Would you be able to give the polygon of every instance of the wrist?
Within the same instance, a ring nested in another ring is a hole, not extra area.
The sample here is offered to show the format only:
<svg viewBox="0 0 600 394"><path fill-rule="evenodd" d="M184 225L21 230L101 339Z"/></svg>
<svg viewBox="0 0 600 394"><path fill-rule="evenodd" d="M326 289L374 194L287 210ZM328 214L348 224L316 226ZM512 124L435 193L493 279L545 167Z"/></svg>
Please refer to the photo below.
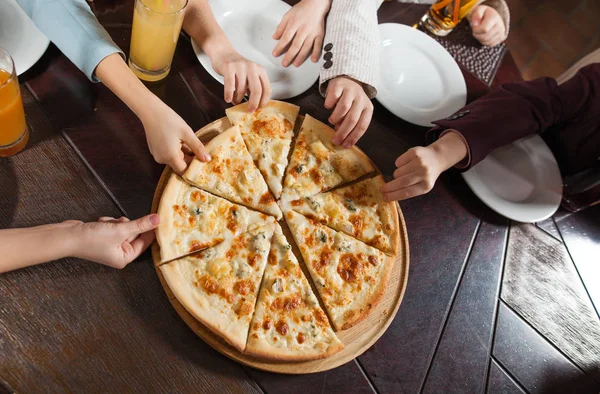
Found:
<svg viewBox="0 0 600 394"><path fill-rule="evenodd" d="M220 58L225 53L234 51L233 47L223 32L219 32L209 36L205 38L201 44L201 50L207 54L211 60L211 63L215 59Z"/></svg>
<svg viewBox="0 0 600 394"><path fill-rule="evenodd" d="M444 171L456 165L466 158L468 154L468 148L466 143L461 135L454 131L449 131L442 135L439 139L432 143L429 147L433 151L442 167L441 170Z"/></svg>
<svg viewBox="0 0 600 394"><path fill-rule="evenodd" d="M74 222L69 221L52 225L56 227L50 230L52 235L53 233L56 239L55 243L58 245L58 250L60 254L60 258L67 257L78 257L79 253L79 248L85 243L82 241L83 233L81 226L81 222Z"/></svg>
<svg viewBox="0 0 600 394"><path fill-rule="evenodd" d="M331 0L302 0L302 2L311 4L311 9L322 13L323 17L328 12L331 6Z"/></svg>

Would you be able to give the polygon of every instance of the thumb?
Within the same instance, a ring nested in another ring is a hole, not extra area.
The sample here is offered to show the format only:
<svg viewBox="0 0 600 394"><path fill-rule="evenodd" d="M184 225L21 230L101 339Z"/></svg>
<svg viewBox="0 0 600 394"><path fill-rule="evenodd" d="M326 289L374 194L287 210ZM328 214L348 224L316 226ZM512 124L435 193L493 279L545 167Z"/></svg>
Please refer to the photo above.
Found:
<svg viewBox="0 0 600 394"><path fill-rule="evenodd" d="M160 220L160 216L157 214L150 214L138 219L131 221L118 224L124 228L128 234L133 235L137 235L145 233L154 229L159 226Z"/></svg>
<svg viewBox="0 0 600 394"><path fill-rule="evenodd" d="M480 25L485 13L485 7L479 6L474 9L472 14L471 17L471 25L472 27L476 27Z"/></svg>
<svg viewBox="0 0 600 394"><path fill-rule="evenodd" d="M185 136L184 141L192 151L199 160L206 162L210 161L211 157L206 148L194 133L190 131L189 133L186 133L186 138Z"/></svg>

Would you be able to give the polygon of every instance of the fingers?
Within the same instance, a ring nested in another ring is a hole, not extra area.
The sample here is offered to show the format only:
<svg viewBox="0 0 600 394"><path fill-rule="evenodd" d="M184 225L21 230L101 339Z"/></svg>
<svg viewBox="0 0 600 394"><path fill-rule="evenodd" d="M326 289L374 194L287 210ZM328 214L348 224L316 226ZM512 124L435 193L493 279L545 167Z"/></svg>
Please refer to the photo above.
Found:
<svg viewBox="0 0 600 394"><path fill-rule="evenodd" d="M299 52L296 56L294 60L293 64L295 67L299 67L304 63L311 53L314 43L314 39L308 38L307 38L302 46L302 47Z"/></svg>
<svg viewBox="0 0 600 394"><path fill-rule="evenodd" d="M474 34L487 34L491 32L495 25L496 25L497 21L494 17L493 13L488 12L484 9L483 13L482 18L476 26L472 28Z"/></svg>
<svg viewBox="0 0 600 394"><path fill-rule="evenodd" d="M296 34L292 42L292 44L285 55L282 61L282 65L285 67L288 67L299 53L302 47L305 43L307 39L307 35L299 31Z"/></svg>
<svg viewBox="0 0 600 394"><path fill-rule="evenodd" d="M248 75L248 87L249 91L248 110L250 112L254 112L259 106L261 102L261 97L263 93L262 88L262 84L258 73L255 69L251 74ZM257 67L256 65L252 67Z"/></svg>
<svg viewBox="0 0 600 394"><path fill-rule="evenodd" d="M357 105L357 101L353 101L354 105L352 107L345 116L333 139L332 138L332 142L337 145L344 143L344 147L349 148L344 141L354 129L358 123L361 117L363 109L361 106Z"/></svg>
<svg viewBox="0 0 600 394"><path fill-rule="evenodd" d="M422 182L417 184L398 190L392 192L384 193L383 196L384 200L389 202L392 201L397 201L404 200L425 194L429 191Z"/></svg>
<svg viewBox="0 0 600 394"><path fill-rule="evenodd" d="M235 73L232 69L231 71L226 72L224 76L224 98L225 102L230 103L232 102L235 89Z"/></svg>
<svg viewBox="0 0 600 394"><path fill-rule="evenodd" d="M185 171L187 167L187 164L185 160L185 156L182 151L179 151L179 153L170 159L166 164L169 165L174 172L180 175L182 175Z"/></svg>
<svg viewBox="0 0 600 394"><path fill-rule="evenodd" d="M477 6L473 11L471 15L471 25L474 32L475 28L479 26L482 20L486 10L486 6Z"/></svg>
<svg viewBox="0 0 600 394"><path fill-rule="evenodd" d="M290 28L286 28L284 32L275 47L272 53L274 57L278 57L281 55L291 42L294 37L295 33L295 31Z"/></svg>
<svg viewBox="0 0 600 394"><path fill-rule="evenodd" d="M138 219L120 224L128 235L133 235L142 234L150 231L156 228L160 224L160 219L159 215L155 214L150 214Z"/></svg>
<svg viewBox="0 0 600 394"><path fill-rule="evenodd" d="M417 173L418 172L413 171L399 177L385 184L381 189L384 194L389 193L409 187L422 182L424 178Z"/></svg>
<svg viewBox="0 0 600 394"><path fill-rule="evenodd" d="M272 37L275 40L280 40L286 28L287 24L288 17L287 13L286 13L277 27ZM276 58L279 55L276 55L274 50L273 54Z"/></svg>
<svg viewBox="0 0 600 394"><path fill-rule="evenodd" d="M267 104L271 97L272 91L270 81L266 72L263 68L259 75L260 82L262 86L262 96L260 102L259 107L263 107Z"/></svg>
<svg viewBox="0 0 600 394"><path fill-rule="evenodd" d="M126 257L128 263L136 259L142 253L151 245L155 238L155 232L151 231L142 234L134 240L130 242L131 249L127 250Z"/></svg>
<svg viewBox="0 0 600 394"><path fill-rule="evenodd" d="M236 86L235 90L233 103L237 105L242 102L247 89L247 77L246 70L237 70L235 78L236 82Z"/></svg>
<svg viewBox="0 0 600 394"><path fill-rule="evenodd" d="M328 120L331 124L336 125L343 119L351 108L352 108L353 98L350 94L346 94L346 91L344 91L341 96L337 103L333 112Z"/></svg>
<svg viewBox="0 0 600 394"><path fill-rule="evenodd" d="M311 60L316 63L319 60L322 48L323 41L324 37L320 35L318 36L317 36L313 44L313 47L311 56Z"/></svg>
<svg viewBox="0 0 600 394"><path fill-rule="evenodd" d="M359 120L357 124L351 132L346 138L342 145L346 148L349 148L355 145L358 141L365 133L370 123L372 117L373 111L373 106L369 101L369 105L362 112Z"/></svg>
<svg viewBox="0 0 600 394"><path fill-rule="evenodd" d="M98 222L108 222L113 221L116 219L112 217L108 217L104 216L98 219Z"/></svg>
<svg viewBox="0 0 600 394"><path fill-rule="evenodd" d="M182 150L185 155L191 155L195 154L193 152L187 144L183 143L182 146Z"/></svg>
<svg viewBox="0 0 600 394"><path fill-rule="evenodd" d="M183 140L184 144L188 146L197 158L202 161L207 162L211 160L211 157L206 148L193 132L190 130L184 135Z"/></svg>
<svg viewBox="0 0 600 394"><path fill-rule="evenodd" d="M326 109L332 109L336 104L339 100L342 95L343 92L343 88L333 83L331 83L328 85L326 97L324 105Z"/></svg>

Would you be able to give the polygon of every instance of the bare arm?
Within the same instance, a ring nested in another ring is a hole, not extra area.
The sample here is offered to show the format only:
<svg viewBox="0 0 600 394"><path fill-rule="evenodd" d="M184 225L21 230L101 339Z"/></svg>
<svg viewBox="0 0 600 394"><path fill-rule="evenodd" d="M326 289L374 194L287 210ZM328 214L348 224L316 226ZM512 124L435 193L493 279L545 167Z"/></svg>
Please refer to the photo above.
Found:
<svg viewBox="0 0 600 394"><path fill-rule="evenodd" d="M85 223L78 221L69 221L29 228L12 229L0 230L0 273L18 269L51 261L66 257L77 257L93 261L116 268L122 268L139 256L154 240L154 230L160 221L158 215L149 215L131 222L126 218L115 219L106 217L100 219L99 222Z"/></svg>

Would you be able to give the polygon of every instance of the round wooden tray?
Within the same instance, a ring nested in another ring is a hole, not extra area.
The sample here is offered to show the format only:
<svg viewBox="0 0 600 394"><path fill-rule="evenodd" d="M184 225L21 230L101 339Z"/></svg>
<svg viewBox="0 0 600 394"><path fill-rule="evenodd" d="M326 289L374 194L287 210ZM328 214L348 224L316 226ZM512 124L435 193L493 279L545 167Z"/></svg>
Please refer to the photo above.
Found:
<svg viewBox="0 0 600 394"><path fill-rule="evenodd" d="M194 318L175 297L165 280L158 266L160 262L160 250L156 241L152 246L152 253L159 279L171 303L179 315L192 330L215 350L236 361L251 367L267 371L286 374L304 374L324 371L335 368L352 360L359 356L369 348L381 337L393 320L401 303L407 283L409 263L409 249L407 232L405 222L401 211L398 205L400 229L399 234L401 241L401 250L394 265L385 294L378 304L365 319L353 327L336 333L345 346L343 350L325 359L300 362L287 362L263 360L242 353L233 348L217 335ZM205 126L196 133L201 140L205 143L231 126L228 118L224 117ZM156 213L165 186L172 173L170 168L166 167L158 183L154 196L152 206L152 212ZM283 219L280 223L288 239L293 239ZM295 253L302 262L299 252L295 249Z"/></svg>

